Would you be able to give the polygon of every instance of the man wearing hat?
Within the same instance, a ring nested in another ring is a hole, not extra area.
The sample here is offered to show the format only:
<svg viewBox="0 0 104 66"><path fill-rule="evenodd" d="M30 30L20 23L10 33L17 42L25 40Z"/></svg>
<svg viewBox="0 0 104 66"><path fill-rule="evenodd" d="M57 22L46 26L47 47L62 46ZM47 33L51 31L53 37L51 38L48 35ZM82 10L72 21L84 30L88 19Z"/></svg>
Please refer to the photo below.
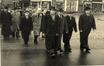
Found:
<svg viewBox="0 0 104 66"><path fill-rule="evenodd" d="M79 19L79 24L80 38L80 49L83 53L84 49L87 50L84 52L89 53L90 53L89 49L90 50L88 43L88 37L91 31L91 29L95 30L96 28L95 20L93 14L92 16L90 7L86 7L84 10L84 14L81 15Z"/></svg>
<svg viewBox="0 0 104 66"><path fill-rule="evenodd" d="M63 34L64 49L65 53L67 53L71 52L70 40L72 36L73 30L76 32L77 32L77 27L76 23L75 18L73 15L73 13L67 13L67 15L65 17L68 29L68 30L67 34L65 31Z"/></svg>
<svg viewBox="0 0 104 66"><path fill-rule="evenodd" d="M58 49L57 45L58 46L56 42L57 38L58 35L59 37L59 18L57 14L56 16L56 11L55 7L51 7L50 14L46 15L44 19L44 29L43 33L45 34L45 42L47 51L50 56L55 56L56 55L57 47Z"/></svg>

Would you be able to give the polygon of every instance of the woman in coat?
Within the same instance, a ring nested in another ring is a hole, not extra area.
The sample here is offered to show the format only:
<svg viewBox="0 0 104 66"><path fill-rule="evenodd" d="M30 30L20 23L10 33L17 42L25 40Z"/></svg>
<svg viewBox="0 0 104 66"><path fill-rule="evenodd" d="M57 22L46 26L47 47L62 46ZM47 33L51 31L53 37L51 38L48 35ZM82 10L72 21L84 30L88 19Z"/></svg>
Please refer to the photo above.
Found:
<svg viewBox="0 0 104 66"><path fill-rule="evenodd" d="M12 35L14 39L16 37L17 38L21 37L19 35L19 30L20 18L20 12L17 10L16 9L12 15L13 19L12 17Z"/></svg>
<svg viewBox="0 0 104 66"><path fill-rule="evenodd" d="M40 34L41 27L41 23L42 17L41 9L39 8L35 14L34 12L32 17L33 19L33 25L34 37L34 44L38 44L38 38Z"/></svg>
<svg viewBox="0 0 104 66"><path fill-rule="evenodd" d="M29 12L27 11L25 12L23 17L21 17L20 24L20 28L22 37L24 41L25 46L28 46L29 36L33 28L33 26L32 17L31 17Z"/></svg>

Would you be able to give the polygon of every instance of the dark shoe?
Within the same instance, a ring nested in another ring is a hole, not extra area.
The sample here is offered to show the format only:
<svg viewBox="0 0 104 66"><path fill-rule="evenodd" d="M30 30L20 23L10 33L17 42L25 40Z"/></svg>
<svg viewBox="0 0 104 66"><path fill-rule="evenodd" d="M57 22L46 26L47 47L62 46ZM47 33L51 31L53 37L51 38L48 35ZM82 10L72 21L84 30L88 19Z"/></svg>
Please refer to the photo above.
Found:
<svg viewBox="0 0 104 66"><path fill-rule="evenodd" d="M50 51L48 50L45 52L48 54L50 54Z"/></svg>
<svg viewBox="0 0 104 66"><path fill-rule="evenodd" d="M86 48L86 50L92 50L90 48Z"/></svg>
<svg viewBox="0 0 104 66"><path fill-rule="evenodd" d="M51 57L55 57L56 56L56 52L52 49L52 50L47 51L49 52L49 56Z"/></svg>
<svg viewBox="0 0 104 66"><path fill-rule="evenodd" d="M51 57L55 57L57 55L55 53L51 53L50 55Z"/></svg>
<svg viewBox="0 0 104 66"><path fill-rule="evenodd" d="M90 53L90 50L92 50L88 48L87 50L86 48L86 53Z"/></svg>
<svg viewBox="0 0 104 66"><path fill-rule="evenodd" d="M90 53L89 49L88 51L87 49L86 53Z"/></svg>
<svg viewBox="0 0 104 66"><path fill-rule="evenodd" d="M60 55L62 55L64 51L62 50L60 50Z"/></svg>
<svg viewBox="0 0 104 66"><path fill-rule="evenodd" d="M58 50L57 52L56 50L56 55L63 55L63 51Z"/></svg>

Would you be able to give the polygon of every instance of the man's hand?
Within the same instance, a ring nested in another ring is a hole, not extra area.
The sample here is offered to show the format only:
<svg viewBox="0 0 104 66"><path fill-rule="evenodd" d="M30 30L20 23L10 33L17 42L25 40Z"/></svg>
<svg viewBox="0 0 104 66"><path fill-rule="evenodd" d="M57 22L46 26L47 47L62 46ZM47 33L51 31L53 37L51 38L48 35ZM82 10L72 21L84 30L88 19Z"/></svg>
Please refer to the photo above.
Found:
<svg viewBox="0 0 104 66"><path fill-rule="evenodd" d="M68 34L68 32L65 33Z"/></svg>
<svg viewBox="0 0 104 66"><path fill-rule="evenodd" d="M80 32L83 32L81 29Z"/></svg>
<svg viewBox="0 0 104 66"><path fill-rule="evenodd" d="M42 37L45 37L45 33L42 33Z"/></svg>
<svg viewBox="0 0 104 66"><path fill-rule="evenodd" d="M58 32L57 34L56 32L56 36L59 36Z"/></svg>

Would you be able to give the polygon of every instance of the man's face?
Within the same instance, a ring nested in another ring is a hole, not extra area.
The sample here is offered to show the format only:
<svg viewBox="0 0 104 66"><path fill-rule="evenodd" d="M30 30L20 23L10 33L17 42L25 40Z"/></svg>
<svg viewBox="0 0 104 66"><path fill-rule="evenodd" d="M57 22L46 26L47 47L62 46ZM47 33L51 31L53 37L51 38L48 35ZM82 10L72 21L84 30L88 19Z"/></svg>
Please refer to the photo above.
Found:
<svg viewBox="0 0 104 66"><path fill-rule="evenodd" d="M41 10L38 10L39 15L41 12Z"/></svg>
<svg viewBox="0 0 104 66"><path fill-rule="evenodd" d="M43 12L44 15L47 11L46 8Z"/></svg>
<svg viewBox="0 0 104 66"><path fill-rule="evenodd" d="M58 15L63 15L63 13L62 12L58 12Z"/></svg>
<svg viewBox="0 0 104 66"><path fill-rule="evenodd" d="M29 12L25 12L25 16L29 16Z"/></svg>
<svg viewBox="0 0 104 66"><path fill-rule="evenodd" d="M67 14L72 17L74 15L72 14Z"/></svg>
<svg viewBox="0 0 104 66"><path fill-rule="evenodd" d="M53 10L51 10L50 13L51 15L55 15L55 11Z"/></svg>
<svg viewBox="0 0 104 66"><path fill-rule="evenodd" d="M85 12L86 14L90 14L92 12L90 10L86 10Z"/></svg>
<svg viewBox="0 0 104 66"><path fill-rule="evenodd" d="M3 10L6 12L9 10L5 9Z"/></svg>

